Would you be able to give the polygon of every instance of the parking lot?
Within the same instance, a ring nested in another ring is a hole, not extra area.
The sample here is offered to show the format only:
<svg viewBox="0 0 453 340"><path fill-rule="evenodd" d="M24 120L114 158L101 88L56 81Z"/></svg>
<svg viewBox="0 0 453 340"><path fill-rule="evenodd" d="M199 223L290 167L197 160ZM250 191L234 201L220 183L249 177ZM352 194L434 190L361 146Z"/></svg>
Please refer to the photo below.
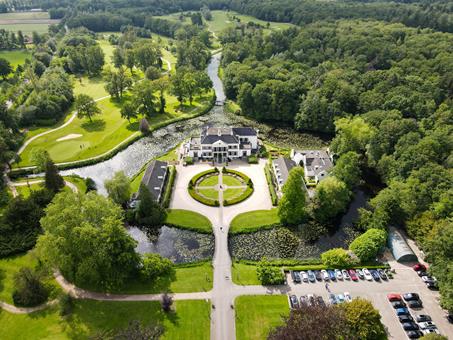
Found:
<svg viewBox="0 0 453 340"><path fill-rule="evenodd" d="M396 271L393 279L377 281L358 280L360 281L345 280L329 281L327 290L324 281L294 283L289 272L287 275L287 282L290 288L289 295L294 294L300 299L301 295L313 294L321 296L327 303L329 300L329 294L343 294L347 291L353 298L358 297L362 297L372 301L373 305L380 311L381 319L389 334L389 339L407 339L406 334L401 325L394 309L387 299L387 294L392 293L402 294L405 293L418 293L423 303L423 308L419 309L410 309L411 315L420 314L429 314L442 335L449 335L453 334L453 325L448 323L446 317L446 313L439 305L439 295L438 291L429 290L413 269L407 266L394 262L390 264Z"/></svg>

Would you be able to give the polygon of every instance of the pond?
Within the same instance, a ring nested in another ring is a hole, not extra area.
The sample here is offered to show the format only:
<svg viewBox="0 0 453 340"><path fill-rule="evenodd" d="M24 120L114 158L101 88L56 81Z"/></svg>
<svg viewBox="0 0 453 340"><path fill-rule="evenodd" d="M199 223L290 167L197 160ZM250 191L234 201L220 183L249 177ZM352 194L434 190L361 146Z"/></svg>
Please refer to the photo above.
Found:
<svg viewBox="0 0 453 340"><path fill-rule="evenodd" d="M252 260L258 261L263 257L274 259L292 258L301 260L317 258L324 252L330 249L340 247L347 248L351 241L360 233L352 226L358 217L358 209L365 206L371 194L363 188L356 189L354 198L347 211L342 218L337 228L333 232L319 238L316 242L312 243L304 241L298 233L285 228L284 230L273 229L258 231L253 233L233 235L229 237L229 249L232 257L239 259Z"/></svg>
<svg viewBox="0 0 453 340"><path fill-rule="evenodd" d="M159 228L149 228L129 227L127 230L128 234L138 242L136 249L139 254L152 253L157 253L175 263L184 263L210 259L214 256L214 236L211 234L203 234L187 230L163 226Z"/></svg>

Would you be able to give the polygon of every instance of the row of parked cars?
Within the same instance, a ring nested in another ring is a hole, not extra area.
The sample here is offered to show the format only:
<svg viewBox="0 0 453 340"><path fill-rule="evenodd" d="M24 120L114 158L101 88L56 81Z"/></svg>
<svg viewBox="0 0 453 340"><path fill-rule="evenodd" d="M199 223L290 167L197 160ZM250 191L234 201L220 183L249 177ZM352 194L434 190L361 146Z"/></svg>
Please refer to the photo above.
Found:
<svg viewBox="0 0 453 340"><path fill-rule="evenodd" d="M420 263L417 263L417 264L413 266L413 268L429 289L436 290L438 289L437 279L433 276L431 276L427 273L427 269L426 266Z"/></svg>
<svg viewBox="0 0 453 340"><path fill-rule="evenodd" d="M355 270L353 269L346 270L346 269L341 270L339 269L316 270L300 271L290 271L291 277L294 283L308 282L325 281L350 280L355 281L364 280L373 281L388 280L390 273L382 269L370 269L364 268Z"/></svg>
<svg viewBox="0 0 453 340"><path fill-rule="evenodd" d="M324 299L320 296L313 294L309 294L301 296L299 301L296 295L290 295L289 298L291 308L298 308L305 305L310 306L316 305L324 307L326 306ZM329 304L338 304L344 302L348 302L352 301L352 297L349 292L344 292L344 294L329 294Z"/></svg>
<svg viewBox="0 0 453 340"><path fill-rule="evenodd" d="M401 324L407 335L411 339L416 339L421 337L426 334L434 333L439 334L437 327L432 321L431 316L424 314L412 315L407 307L414 309L419 309L423 307L423 304L418 293L406 293L402 295L398 294L390 294L387 296L389 301L392 305Z"/></svg>

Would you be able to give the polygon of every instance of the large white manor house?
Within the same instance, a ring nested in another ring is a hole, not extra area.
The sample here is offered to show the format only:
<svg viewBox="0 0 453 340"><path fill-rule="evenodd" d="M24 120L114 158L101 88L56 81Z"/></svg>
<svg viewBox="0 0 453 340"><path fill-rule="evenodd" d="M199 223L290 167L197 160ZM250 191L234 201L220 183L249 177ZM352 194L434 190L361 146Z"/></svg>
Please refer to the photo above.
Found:
<svg viewBox="0 0 453 340"><path fill-rule="evenodd" d="M207 126L203 128L199 137L192 137L188 143L184 147L186 155L195 159L210 160L218 162L223 162L243 157L247 157L258 150L258 131L250 127L211 127Z"/></svg>

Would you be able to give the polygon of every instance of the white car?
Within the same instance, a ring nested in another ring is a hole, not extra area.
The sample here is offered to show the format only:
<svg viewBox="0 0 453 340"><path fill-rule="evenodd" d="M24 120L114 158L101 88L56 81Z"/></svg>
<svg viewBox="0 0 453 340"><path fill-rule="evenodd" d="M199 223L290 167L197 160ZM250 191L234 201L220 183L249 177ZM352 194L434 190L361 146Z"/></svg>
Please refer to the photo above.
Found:
<svg viewBox="0 0 453 340"><path fill-rule="evenodd" d="M321 274L324 281L328 281L330 280L328 272L325 270L321 270Z"/></svg>
<svg viewBox="0 0 453 340"><path fill-rule="evenodd" d="M352 301L352 297L349 292L344 292L345 301L347 302L351 302Z"/></svg>
<svg viewBox="0 0 453 340"><path fill-rule="evenodd" d="M303 271L301 271L300 274L303 282L308 282L308 276L307 272Z"/></svg>
<svg viewBox="0 0 453 340"><path fill-rule="evenodd" d="M431 321L426 321L428 322L421 322L418 324L422 330L427 329L434 329L438 327Z"/></svg>
<svg viewBox="0 0 453 340"><path fill-rule="evenodd" d="M343 278L341 270L337 269L335 269L335 277L339 280L343 280Z"/></svg>
<svg viewBox="0 0 453 340"><path fill-rule="evenodd" d="M343 269L342 272L342 274L345 280L349 280L351 279L349 273L347 272L348 271Z"/></svg>
<svg viewBox="0 0 453 340"><path fill-rule="evenodd" d="M371 281L373 281L373 278L371 274L367 268L363 268L362 271L364 275L366 280Z"/></svg>

